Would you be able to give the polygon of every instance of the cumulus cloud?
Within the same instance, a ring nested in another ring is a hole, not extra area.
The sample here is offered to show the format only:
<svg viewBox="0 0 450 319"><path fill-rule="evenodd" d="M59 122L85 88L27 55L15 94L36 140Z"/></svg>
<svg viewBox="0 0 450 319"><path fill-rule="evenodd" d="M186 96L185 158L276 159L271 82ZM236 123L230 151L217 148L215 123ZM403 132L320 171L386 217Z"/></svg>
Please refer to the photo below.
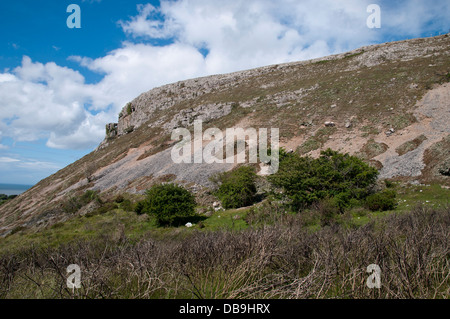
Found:
<svg viewBox="0 0 450 319"><path fill-rule="evenodd" d="M0 163L6 163L19 162L20 160L14 158L6 157L0 157Z"/></svg>
<svg viewBox="0 0 450 319"><path fill-rule="evenodd" d="M206 74L227 72L270 64L307 59L347 50L377 40L377 35L369 30L366 25L366 8L369 1L337 1L333 0L323 1L296 1L288 0L280 1L258 0L210 1L204 0L190 1L182 0L180 1L163 1L160 8L156 8L149 4L138 6L139 14L128 21L119 23L125 32L137 38L170 39L208 52L204 61Z"/></svg>
<svg viewBox="0 0 450 319"><path fill-rule="evenodd" d="M84 83L84 77L77 71L51 63L44 64L36 62L25 56L22 61L22 65L16 68L10 73L0 74L0 95L1 99L0 108L0 125L1 137L10 137L17 141L34 141L42 138L46 139L50 137L49 144L57 137L63 139L75 135L86 120L93 117L85 105L89 105L95 95L94 90ZM83 148L92 147L94 142L98 142L104 132L104 123L100 125L99 121L89 121L97 125L89 128L90 140L85 139L78 143L53 143L51 147L64 148ZM95 117L105 120L105 116L101 114Z"/></svg>
<svg viewBox="0 0 450 319"><path fill-rule="evenodd" d="M366 24L368 14L366 10L373 0L304 0L300 1L288 0L273 1L269 0L244 0L222 1L196 0L181 0L179 1L162 1L160 7L156 8L150 4L138 6L138 15L120 24L125 32L137 38L168 39L207 51L204 68L207 74L231 71L270 64L300 60L346 51L360 46L378 42L390 35L405 36L416 36L437 28L446 31L450 25L448 21L450 6L448 1L436 1L425 2L420 0L391 2L387 1L379 1L382 11L382 28L378 30L369 29Z"/></svg>
<svg viewBox="0 0 450 319"><path fill-rule="evenodd" d="M169 1L163 0L158 8L149 4L137 6L136 16L117 22L129 37L129 41L102 57L85 57L75 56L68 58L91 71L104 75L98 83L86 84L83 75L78 71L51 63L43 64L24 56L20 66L0 74L0 137L9 137L19 141L46 140L46 146L54 148L91 148L96 146L104 136L104 124L117 120L117 115L123 105L141 93L160 85L194 77L240 70L266 65L307 59L345 51L361 46L382 41L390 36L417 36L436 29L448 30L450 26L448 20L450 5L449 1L404 1L396 2L380 1L382 12L382 28L374 30L366 27L367 14L366 8L373 0L283 0L279 1L263 0L187 0ZM160 41L158 45L151 44L154 39Z"/></svg>
<svg viewBox="0 0 450 319"><path fill-rule="evenodd" d="M131 99L153 87L191 77L205 74L203 67L203 56L193 47L178 43L170 44L165 46L159 47L143 44L136 44L129 42L125 42L122 47L111 52L106 56L96 59L92 59L80 57L72 57L70 58L93 71L105 74L104 78L94 86L96 92L102 92L93 97L93 107L96 109L102 109L111 104L122 106Z"/></svg>

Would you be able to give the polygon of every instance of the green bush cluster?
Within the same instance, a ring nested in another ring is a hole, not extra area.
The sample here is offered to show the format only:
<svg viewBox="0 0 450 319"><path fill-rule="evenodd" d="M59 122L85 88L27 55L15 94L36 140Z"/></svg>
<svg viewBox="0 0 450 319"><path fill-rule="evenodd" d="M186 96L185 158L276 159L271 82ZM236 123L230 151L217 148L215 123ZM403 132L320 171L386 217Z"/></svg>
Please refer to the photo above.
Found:
<svg viewBox="0 0 450 319"><path fill-rule="evenodd" d="M7 201L12 199L18 196L19 195L9 195L9 196L5 194L0 194L0 205L6 202Z"/></svg>
<svg viewBox="0 0 450 319"><path fill-rule="evenodd" d="M329 197L342 213L345 208L357 205L370 194L373 187L377 179L378 171L374 168L365 163L357 157L328 149L321 152L320 158L315 159L308 157L302 157L294 153L288 154L281 160L278 172L268 177L269 181L276 187L283 189L283 194L289 198L292 208L297 211L321 200Z"/></svg>
<svg viewBox="0 0 450 319"><path fill-rule="evenodd" d="M132 112L132 105L130 101L128 104L127 102L126 109L127 113L129 116Z"/></svg>
<svg viewBox="0 0 450 319"><path fill-rule="evenodd" d="M385 181L386 190L378 193L373 192L378 175L378 171L357 157L344 154L329 149L322 151L319 158L303 157L293 152L287 153L282 147L279 151L279 171L269 176L268 180L272 186L271 191L274 196L285 200L292 211L297 211L311 207L320 214L321 225L328 225L337 214L343 213L346 209L354 207L364 207L373 211L393 210L396 206L396 196L393 183ZM145 199L134 204L131 200L119 194L109 203L101 202L94 214L100 214L118 208L128 211L134 211L139 214L148 214L154 217L159 226L176 226L181 225L188 221L195 221L200 216L195 213L196 202L194 195L184 188L175 184L165 183L153 187L148 190ZM253 205L257 201L256 170L254 166L240 166L233 170L215 175L210 179L218 186L214 193L221 201L225 210ZM93 191L87 191L78 198L71 198L66 204L66 211L75 211L86 204L95 199L100 200L97 193Z"/></svg>
<svg viewBox="0 0 450 319"><path fill-rule="evenodd" d="M366 200L365 206L372 211L381 211L392 210L396 208L397 204L396 197L396 192L391 189L387 189L383 191L378 193L373 194L367 197Z"/></svg>
<svg viewBox="0 0 450 319"><path fill-rule="evenodd" d="M86 190L82 195L78 196L72 196L67 199L62 205L62 208L65 213L72 214L76 213L76 212L84 206L95 200L98 204L103 204L102 201L99 196L99 192L98 191L90 190Z"/></svg>
<svg viewBox="0 0 450 319"><path fill-rule="evenodd" d="M185 222L187 218L195 216L195 211L196 203L194 195L184 188L175 184L162 184L151 187L146 193L146 199L137 203L135 209L136 213L141 214L146 213L155 217L159 226L181 224Z"/></svg>
<svg viewBox="0 0 450 319"><path fill-rule="evenodd" d="M254 166L241 166L231 171L221 173L211 179L219 186L215 194L222 201L222 205L225 209L236 208L252 205L255 201L255 196L257 192L256 185L256 174Z"/></svg>

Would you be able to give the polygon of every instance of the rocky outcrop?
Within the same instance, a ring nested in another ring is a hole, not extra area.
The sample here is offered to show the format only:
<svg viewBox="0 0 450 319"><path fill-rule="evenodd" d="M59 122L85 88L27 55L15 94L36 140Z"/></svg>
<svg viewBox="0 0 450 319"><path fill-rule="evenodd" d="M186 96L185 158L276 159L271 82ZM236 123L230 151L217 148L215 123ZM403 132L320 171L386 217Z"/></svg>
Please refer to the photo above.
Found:
<svg viewBox="0 0 450 319"><path fill-rule="evenodd" d="M163 129L170 130L181 127L187 127L193 125L194 120L198 119L207 122L216 119L220 118L230 113L232 108L232 103L218 103L214 104L210 104L200 105L194 108L185 109L181 111L173 117L171 121L163 125Z"/></svg>
<svg viewBox="0 0 450 319"><path fill-rule="evenodd" d="M113 138L117 136L118 134L118 124L116 123L110 123L106 124L106 138Z"/></svg>

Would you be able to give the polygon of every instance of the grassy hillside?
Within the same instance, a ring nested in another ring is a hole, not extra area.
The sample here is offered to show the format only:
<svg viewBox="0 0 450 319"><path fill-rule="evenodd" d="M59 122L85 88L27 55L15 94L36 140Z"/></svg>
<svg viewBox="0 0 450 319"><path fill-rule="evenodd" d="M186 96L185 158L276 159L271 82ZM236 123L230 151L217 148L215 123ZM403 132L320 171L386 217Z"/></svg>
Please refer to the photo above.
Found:
<svg viewBox="0 0 450 319"><path fill-rule="evenodd" d="M26 230L19 231L1 240L0 263L0 298L448 298L450 290L448 263L449 191L436 185L400 187L399 207L396 212L375 213L359 210L338 217L328 226L320 225L320 212L312 210L297 214L284 214L266 201L252 208L216 212L207 219L191 228L185 226L158 228L151 218L118 208L102 214L79 217L34 234ZM73 290L65 288L65 268L72 263L79 264L82 270L82 288ZM370 289L364 284L367 278L366 267L373 263L379 264L383 271L381 289Z"/></svg>
<svg viewBox="0 0 450 319"><path fill-rule="evenodd" d="M141 123L128 133L115 138L107 138L103 146L40 182L28 191L0 206L0 236L9 236L1 240L12 244L25 239L24 246L34 242L50 246L74 238L72 233L77 229L82 239L96 235L94 229L106 227L108 233L118 225L100 226L103 222L107 223L115 216L114 209L108 213L88 217L96 208L86 202L80 207L69 207L89 189L98 189L106 202L110 201L118 194L126 193L137 197L155 183L178 178L171 170L160 175L149 171L157 159L165 165L161 154L174 144L170 140L170 127L165 125L191 109L224 105L230 105L232 111L205 122L204 129L214 126L222 129L235 126L250 127L280 127L281 144L302 154L316 156L320 150L329 147L358 155L379 169L391 169L409 162L409 156L416 155L413 167L420 172L418 176L401 176L410 172L409 166L404 167L393 180L450 185L449 177L438 173L443 164L448 165L448 131L436 129L433 121L445 122L447 112L433 113L417 113L418 101L436 90L443 90L431 96L431 100L443 92L448 92L450 62L448 49L450 37L444 35L432 38L417 39L362 48L351 52L309 61L276 65L224 75L182 81L146 92L131 102L137 110L119 120ZM115 212L129 217L129 221L123 222L125 234L136 238L152 228L151 220L142 224L119 206ZM242 219L220 219L215 214L203 223L202 232L215 227L222 227L222 222L243 228L247 227ZM182 180L187 185L197 188L197 176L207 181L209 168L205 166L191 172L192 180ZM92 231L84 230L85 218L93 223ZM389 141L384 133L393 128L395 132ZM335 121L336 127L324 127L324 121ZM41 242L48 235L49 242ZM404 162L393 162L398 158Z"/></svg>

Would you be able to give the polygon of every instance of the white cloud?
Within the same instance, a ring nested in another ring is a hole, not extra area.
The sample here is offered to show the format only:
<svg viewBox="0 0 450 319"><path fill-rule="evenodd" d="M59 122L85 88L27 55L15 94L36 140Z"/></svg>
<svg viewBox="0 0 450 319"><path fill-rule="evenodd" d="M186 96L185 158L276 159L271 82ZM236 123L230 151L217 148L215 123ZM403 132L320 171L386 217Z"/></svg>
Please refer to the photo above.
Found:
<svg viewBox="0 0 450 319"><path fill-rule="evenodd" d="M55 132L51 132L48 140L46 144L49 147L53 148L62 149L67 148L67 145L69 145L74 149L81 149L86 147L86 145L91 145L93 140L95 141L99 141L103 139L105 134L105 124L109 120L107 115L103 112L101 112L94 116L88 113L86 117L76 129L76 130L69 134L61 135L56 134Z"/></svg>
<svg viewBox="0 0 450 319"><path fill-rule="evenodd" d="M43 138L48 140L48 145L52 147L79 149L95 147L103 137L105 123L116 118L119 106L111 112L116 113L107 115L103 112L93 115L84 107L105 94L91 85L85 85L83 76L77 71L51 63L44 64L36 62L25 56L22 61L22 65L14 69L12 73L0 73L0 129L3 137L10 137L17 141L33 141ZM92 124L86 128L85 123ZM62 143L65 139L67 143Z"/></svg>
<svg viewBox="0 0 450 319"><path fill-rule="evenodd" d="M180 0L182 1L163 1L159 10L150 5L138 6L139 14L128 21L120 23L124 31L136 37L175 39L176 43L181 43L199 49L207 49L209 53L204 62L206 74L232 71L270 64L300 60L321 56L349 49L376 40L366 25L366 4L370 1L337 1L333 0L323 1L295 1L289 0L281 1L257 0L213 1L202 0L192 1ZM157 15L164 17L162 21Z"/></svg>
<svg viewBox="0 0 450 319"><path fill-rule="evenodd" d="M0 163L5 163L20 162L20 160L14 158L6 157L0 157Z"/></svg>
<svg viewBox="0 0 450 319"><path fill-rule="evenodd" d="M107 56L93 60L77 57L71 58L79 61L83 65L94 71L106 74L102 80L95 85L95 89L103 94L93 97L93 103L96 108L104 108L111 103L122 106L131 99L153 87L191 77L205 74L203 57L195 48L182 44L175 43L162 47L158 47L142 44L125 43L122 48L110 52Z"/></svg>
<svg viewBox="0 0 450 319"><path fill-rule="evenodd" d="M59 165L51 162L39 161L31 159L30 159L26 161L23 161L17 164L17 167L21 168L34 170L38 171L43 170L50 170L52 171L63 168Z"/></svg>
<svg viewBox="0 0 450 319"><path fill-rule="evenodd" d="M204 62L206 74L225 72L265 65L306 59L346 51L364 45L379 42L392 35L417 35L437 27L447 31L449 26L450 3L446 1L422 1L418 0L394 2L380 1L382 12L382 29L370 30L365 23L369 14L366 10L373 0L304 0L300 1L290 0L273 1L269 0L238 0L220 1L198 0L182 0L178 1L161 1L160 9L149 5L140 5L138 15L120 23L125 32L137 38L169 39L199 49L207 49L209 53Z"/></svg>
<svg viewBox="0 0 450 319"><path fill-rule="evenodd" d="M164 38L171 37L175 33L176 27L173 23L166 23L157 19L155 15L160 11L151 4L147 4L145 5L141 4L137 6L139 13L137 16L131 18L131 21L125 22L121 20L119 23L122 27L125 32L130 34L135 37L142 36L149 36L153 38ZM156 19L150 19L154 16Z"/></svg>

